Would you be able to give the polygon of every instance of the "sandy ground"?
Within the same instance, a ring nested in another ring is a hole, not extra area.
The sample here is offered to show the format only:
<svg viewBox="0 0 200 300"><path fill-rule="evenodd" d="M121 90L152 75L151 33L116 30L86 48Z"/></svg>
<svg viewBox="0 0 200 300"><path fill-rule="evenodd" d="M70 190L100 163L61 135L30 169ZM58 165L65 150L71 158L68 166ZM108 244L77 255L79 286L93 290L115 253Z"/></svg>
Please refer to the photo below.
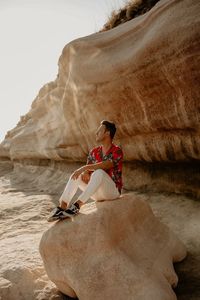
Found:
<svg viewBox="0 0 200 300"><path fill-rule="evenodd" d="M47 299L56 300L63 299L53 284L48 279L43 267L41 259L38 250L39 242L41 238L43 231L50 226L46 221L47 212L53 207L51 196L40 193L30 188L24 187L23 190L20 184L19 189L11 185L11 173L8 173L0 177L0 205L1 209L0 214L0 251L1 255L0 260L0 300L33 300L31 299L43 300Z"/></svg>
<svg viewBox="0 0 200 300"><path fill-rule="evenodd" d="M29 166L26 172L22 174L18 168L13 171L10 162L0 162L0 254L0 300L60 300L64 298L57 290L55 286L49 281L45 272L43 266L38 250L38 246L43 232L52 225L46 222L47 216L58 200L59 196L59 191L62 191L69 173L63 180L63 172L49 168L38 168ZM200 204L197 200L188 198L184 196L172 194L161 194L150 193L139 195L147 200L150 204L156 216L171 228L185 244L188 250L188 257L182 262L174 266L179 277L179 282L176 292L178 300L200 300Z"/></svg>

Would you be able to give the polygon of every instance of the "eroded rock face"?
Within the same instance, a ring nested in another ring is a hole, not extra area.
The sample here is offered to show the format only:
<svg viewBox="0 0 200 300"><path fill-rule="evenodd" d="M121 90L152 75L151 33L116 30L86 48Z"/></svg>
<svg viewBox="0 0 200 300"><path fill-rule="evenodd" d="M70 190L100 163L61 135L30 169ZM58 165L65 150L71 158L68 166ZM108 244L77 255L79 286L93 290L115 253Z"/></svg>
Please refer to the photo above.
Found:
<svg viewBox="0 0 200 300"><path fill-rule="evenodd" d="M72 297L77 297L81 300L115 299L117 300L126 299L145 300L149 299L160 300L166 300L177 299L172 287L177 285L178 279L173 267L173 262L181 261L186 255L185 247L173 233L155 217L149 205L143 200L130 194L124 196L120 199L112 201L98 202L95 204L88 204L82 207L82 212L72 220L68 219L55 224L43 234L40 244L40 251L46 271L49 277L57 286L60 291Z"/></svg>
<svg viewBox="0 0 200 300"><path fill-rule="evenodd" d="M200 107L199 72L200 68L198 59L199 43L200 4L199 0L186 0L182 1L161 0L147 13L116 28L106 32L98 33L73 41L65 47L59 60L59 71L57 79L43 87L34 101L30 111L22 117L16 128L9 132L1 146L0 154L14 159L33 158L46 158L56 160L66 159L84 161L88 150L94 146L94 132L102 119L109 119L117 123L118 129L118 139L123 147L126 161L136 160L149 162L160 161L188 161L192 159L199 160L200 156Z"/></svg>

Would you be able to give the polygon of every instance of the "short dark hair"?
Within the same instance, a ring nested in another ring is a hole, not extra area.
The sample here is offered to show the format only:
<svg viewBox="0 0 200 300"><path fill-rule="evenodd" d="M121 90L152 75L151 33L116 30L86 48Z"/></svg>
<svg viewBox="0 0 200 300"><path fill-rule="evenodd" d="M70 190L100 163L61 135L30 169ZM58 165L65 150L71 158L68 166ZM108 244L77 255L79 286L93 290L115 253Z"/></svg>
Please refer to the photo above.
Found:
<svg viewBox="0 0 200 300"><path fill-rule="evenodd" d="M109 131L110 133L111 140L112 138L113 140L116 131L116 127L114 123L104 120L100 122L102 123L101 124L105 126L106 127L106 131Z"/></svg>

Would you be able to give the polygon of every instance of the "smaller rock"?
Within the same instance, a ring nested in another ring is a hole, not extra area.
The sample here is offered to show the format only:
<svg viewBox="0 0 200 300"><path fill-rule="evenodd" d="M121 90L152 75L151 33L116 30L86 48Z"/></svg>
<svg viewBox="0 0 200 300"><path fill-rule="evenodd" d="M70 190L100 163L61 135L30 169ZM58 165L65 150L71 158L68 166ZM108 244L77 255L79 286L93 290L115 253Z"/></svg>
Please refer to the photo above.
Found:
<svg viewBox="0 0 200 300"><path fill-rule="evenodd" d="M106 201L87 204L82 207L81 213L72 219L68 219L56 223L44 233L40 243L40 251L46 271L49 277L57 286L60 291L71 297L78 297L79 300L94 300L111 299L120 300L124 299L145 300L175 300L176 296L172 288L177 285L178 279L172 263L180 261L186 256L186 251L185 247L179 239L169 229L156 218L147 202L132 194L124 195L119 199L112 201Z"/></svg>

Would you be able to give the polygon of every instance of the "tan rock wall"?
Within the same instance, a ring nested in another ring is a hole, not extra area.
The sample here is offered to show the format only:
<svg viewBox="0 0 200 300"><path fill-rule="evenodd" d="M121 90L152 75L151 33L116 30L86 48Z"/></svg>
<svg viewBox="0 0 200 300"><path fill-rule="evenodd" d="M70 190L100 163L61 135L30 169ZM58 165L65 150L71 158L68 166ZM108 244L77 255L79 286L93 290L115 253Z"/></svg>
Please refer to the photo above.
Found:
<svg viewBox="0 0 200 300"><path fill-rule="evenodd" d="M74 41L66 45L59 60L59 72L56 80L44 86L33 103L30 111L22 118L17 127L9 132L1 146L1 156L8 156L12 159L27 158L47 158L57 160L66 159L84 161L88 151L94 144L94 131L102 119L110 119L116 122L118 129L117 139L123 147L126 161L138 160L151 162L156 161L170 161L200 159L200 120L199 61L198 57L199 45L200 2L196 0L173 1L169 0L161 0L149 12L110 31L94 34Z"/></svg>

